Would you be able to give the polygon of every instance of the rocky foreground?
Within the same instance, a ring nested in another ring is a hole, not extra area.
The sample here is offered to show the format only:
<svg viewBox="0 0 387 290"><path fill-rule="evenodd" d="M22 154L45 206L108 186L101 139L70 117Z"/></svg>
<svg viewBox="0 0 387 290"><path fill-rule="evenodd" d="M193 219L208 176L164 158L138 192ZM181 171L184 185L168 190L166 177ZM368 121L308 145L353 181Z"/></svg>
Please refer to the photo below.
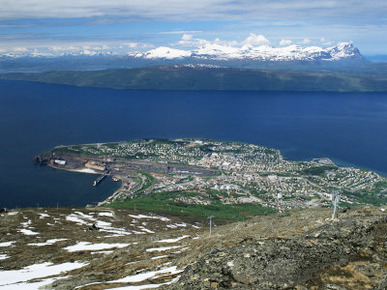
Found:
<svg viewBox="0 0 387 290"><path fill-rule="evenodd" d="M256 233L252 233L252 237L246 239L228 249L214 249L203 257L197 262L187 267L178 283L171 287L171 289L301 289L387 289L387 216L371 209L362 209L342 216L341 220L334 220L296 237L281 237L256 239Z"/></svg>
<svg viewBox="0 0 387 290"><path fill-rule="evenodd" d="M219 226L215 217L211 236L205 220L197 222L169 216L130 210L99 208L74 209L68 208L35 208L14 210L0 215L0 289L110 289L114 288L131 289L146 289L160 287L164 289L381 289L387 288L387 214L384 207L357 207L340 211L338 220L331 221L331 209L316 208L254 217L250 220Z"/></svg>

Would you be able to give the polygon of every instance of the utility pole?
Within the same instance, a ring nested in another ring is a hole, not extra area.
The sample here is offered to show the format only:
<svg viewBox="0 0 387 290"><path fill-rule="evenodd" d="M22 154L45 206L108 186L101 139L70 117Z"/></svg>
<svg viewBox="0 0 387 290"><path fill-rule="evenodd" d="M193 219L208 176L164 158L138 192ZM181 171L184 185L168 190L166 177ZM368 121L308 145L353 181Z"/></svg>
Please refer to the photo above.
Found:
<svg viewBox="0 0 387 290"><path fill-rule="evenodd" d="M339 197L340 191L337 190L333 192L333 196L334 208L332 216L332 220L336 219L338 217L337 212L337 208L339 201Z"/></svg>
<svg viewBox="0 0 387 290"><path fill-rule="evenodd" d="M214 217L215 216L211 216L209 217L210 223L210 236L212 233L212 220Z"/></svg>

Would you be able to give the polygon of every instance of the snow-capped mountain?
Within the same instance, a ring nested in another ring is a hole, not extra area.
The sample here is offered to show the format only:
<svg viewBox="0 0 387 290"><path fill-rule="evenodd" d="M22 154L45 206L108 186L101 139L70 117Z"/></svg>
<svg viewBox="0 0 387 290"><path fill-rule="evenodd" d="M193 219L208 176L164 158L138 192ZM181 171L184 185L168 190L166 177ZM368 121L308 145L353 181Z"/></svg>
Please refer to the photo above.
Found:
<svg viewBox="0 0 387 290"><path fill-rule="evenodd" d="M129 53L129 56L137 58L150 59L185 59L189 58L201 60L214 60L218 61L233 60L245 60L268 61L329 61L352 60L352 59L359 60L363 59L358 49L349 43L344 42L332 47L323 48L315 46L305 47L294 45L276 48L265 45L255 47L251 45L246 45L240 48L215 44L211 44L192 50L183 50L166 47L160 47L144 52Z"/></svg>
<svg viewBox="0 0 387 290"><path fill-rule="evenodd" d="M330 61L353 60L362 60L363 58L358 49L354 47L351 43L343 42L332 47L324 48L316 46L304 47L297 45L292 45L284 47L271 47L267 45L256 46L246 45L239 47L228 46L216 44L207 44L201 47L191 50L186 50L167 47L163 46L143 52L129 52L126 56L130 58L149 60L198 60L221 61L234 60L275 61ZM92 57L115 56L123 56L116 52L91 49L78 49L71 51L64 51L66 50L56 51L51 50L45 51L35 51L10 52L0 55L0 57L10 59L23 57L36 58L75 57Z"/></svg>
<svg viewBox="0 0 387 290"><path fill-rule="evenodd" d="M60 51L56 51L44 49L40 50L35 49L31 51L25 50L27 51L18 51L8 52L0 54L0 58L16 59L21 58L39 58L43 59L46 58L71 57L77 57L82 56L86 57L111 56L118 56L119 54L114 52L108 51L102 51L90 49L79 49L72 51L65 51L67 50Z"/></svg>

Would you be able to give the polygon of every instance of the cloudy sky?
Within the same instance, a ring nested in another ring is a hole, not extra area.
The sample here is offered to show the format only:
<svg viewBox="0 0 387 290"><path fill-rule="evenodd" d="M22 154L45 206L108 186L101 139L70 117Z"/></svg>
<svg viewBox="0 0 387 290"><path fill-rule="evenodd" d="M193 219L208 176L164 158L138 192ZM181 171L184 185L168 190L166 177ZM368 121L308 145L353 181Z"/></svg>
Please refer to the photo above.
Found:
<svg viewBox="0 0 387 290"><path fill-rule="evenodd" d="M342 41L351 42L365 55L387 54L387 0L319 0L193 0L1 0L0 19L0 53L50 50L52 53L82 49L123 52L149 49L160 46L167 46L183 49L192 48L211 43L234 46L267 44L276 47L292 44L330 46Z"/></svg>

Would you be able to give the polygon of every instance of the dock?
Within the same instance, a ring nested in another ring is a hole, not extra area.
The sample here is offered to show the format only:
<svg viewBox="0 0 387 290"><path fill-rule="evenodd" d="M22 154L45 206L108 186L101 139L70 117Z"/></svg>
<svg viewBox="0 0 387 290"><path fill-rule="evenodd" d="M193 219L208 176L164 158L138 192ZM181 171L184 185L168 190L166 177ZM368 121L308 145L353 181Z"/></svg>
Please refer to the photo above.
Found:
<svg viewBox="0 0 387 290"><path fill-rule="evenodd" d="M93 186L97 186L107 175L105 173L104 175L100 175L93 183Z"/></svg>

